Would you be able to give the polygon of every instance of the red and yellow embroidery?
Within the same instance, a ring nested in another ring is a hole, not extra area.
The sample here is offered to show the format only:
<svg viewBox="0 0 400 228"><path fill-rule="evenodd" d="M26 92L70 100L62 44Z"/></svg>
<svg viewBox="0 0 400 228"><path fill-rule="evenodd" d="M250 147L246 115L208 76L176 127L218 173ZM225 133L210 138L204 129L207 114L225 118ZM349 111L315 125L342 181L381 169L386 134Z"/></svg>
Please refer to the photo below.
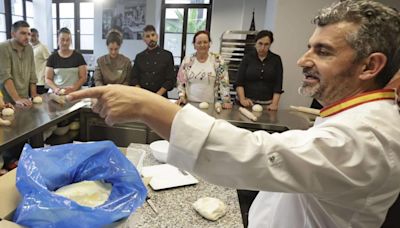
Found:
<svg viewBox="0 0 400 228"><path fill-rule="evenodd" d="M368 102L380 100L388 100L386 99L394 100L395 98L395 91L392 89L380 89L382 90L377 90L361 94L354 97L348 98L340 101L336 103L322 109L321 108L320 115L322 117L327 117L351 108Z"/></svg>

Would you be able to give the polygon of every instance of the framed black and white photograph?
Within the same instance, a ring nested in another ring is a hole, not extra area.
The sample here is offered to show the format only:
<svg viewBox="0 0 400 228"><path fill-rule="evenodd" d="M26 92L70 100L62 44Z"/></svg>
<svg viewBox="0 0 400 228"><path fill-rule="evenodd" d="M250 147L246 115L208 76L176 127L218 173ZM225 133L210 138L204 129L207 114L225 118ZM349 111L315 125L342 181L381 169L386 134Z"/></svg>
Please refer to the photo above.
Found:
<svg viewBox="0 0 400 228"><path fill-rule="evenodd" d="M117 0L115 1L109 1L108 3L104 3L103 8L102 35L103 39L105 39L107 34L110 29L116 29L120 31L123 35L123 39L129 39L133 40L142 39L143 29L146 24L146 0Z"/></svg>

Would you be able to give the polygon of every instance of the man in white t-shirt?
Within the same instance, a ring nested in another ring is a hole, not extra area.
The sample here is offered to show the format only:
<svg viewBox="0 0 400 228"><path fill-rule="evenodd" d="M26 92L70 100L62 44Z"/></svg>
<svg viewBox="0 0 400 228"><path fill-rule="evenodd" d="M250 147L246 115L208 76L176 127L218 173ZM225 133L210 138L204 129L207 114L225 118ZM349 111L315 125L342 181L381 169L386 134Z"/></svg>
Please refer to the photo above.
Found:
<svg viewBox="0 0 400 228"><path fill-rule="evenodd" d="M45 73L46 63L48 58L50 54L48 48L43 44L39 41L39 33L37 29L33 28L30 29L31 33L30 42L33 48L34 54L34 59L36 70L37 80L38 78L37 86L37 90L38 94L42 94L47 92L48 89L45 86Z"/></svg>

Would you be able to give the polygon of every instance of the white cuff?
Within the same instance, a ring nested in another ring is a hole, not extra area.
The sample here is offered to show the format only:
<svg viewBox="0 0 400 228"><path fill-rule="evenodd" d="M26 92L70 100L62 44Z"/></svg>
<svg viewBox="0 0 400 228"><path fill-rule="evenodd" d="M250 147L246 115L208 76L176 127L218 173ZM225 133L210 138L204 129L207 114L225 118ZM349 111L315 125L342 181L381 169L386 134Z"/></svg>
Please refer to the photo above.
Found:
<svg viewBox="0 0 400 228"><path fill-rule="evenodd" d="M168 163L190 172L194 170L200 152L205 142L214 123L215 119L191 105L189 104L183 107L176 115L173 121L171 129L169 149L167 161Z"/></svg>

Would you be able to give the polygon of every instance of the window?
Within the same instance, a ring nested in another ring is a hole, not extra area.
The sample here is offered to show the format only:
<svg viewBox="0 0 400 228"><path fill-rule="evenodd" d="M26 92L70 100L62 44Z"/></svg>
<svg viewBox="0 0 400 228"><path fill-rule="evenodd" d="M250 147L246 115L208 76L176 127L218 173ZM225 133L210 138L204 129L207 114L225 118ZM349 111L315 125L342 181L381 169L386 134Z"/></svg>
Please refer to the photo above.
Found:
<svg viewBox="0 0 400 228"><path fill-rule="evenodd" d="M11 0L11 10L12 20L12 24L17 21L24 20L24 15L23 10L24 12L23 0Z"/></svg>
<svg viewBox="0 0 400 228"><path fill-rule="evenodd" d="M33 2L31 1L26 1L26 20L30 26L31 28L35 28L34 19L34 15Z"/></svg>
<svg viewBox="0 0 400 228"><path fill-rule="evenodd" d="M53 40L53 48L56 49L58 48L57 41L57 32L60 28L65 27L69 28L72 34L72 48L78 50L83 53L92 54L94 46L94 5L92 1L66 0L53 0L52 7Z"/></svg>
<svg viewBox="0 0 400 228"><path fill-rule="evenodd" d="M34 27L33 17L34 19L33 5L32 0L0 0L0 42L6 40L7 38L11 38L11 28L13 23L20 20L25 20L29 23L30 27Z"/></svg>
<svg viewBox="0 0 400 228"><path fill-rule="evenodd" d="M53 3L52 4L52 32L53 48L54 50L57 49L57 33L58 29L56 29L60 26L57 26L57 4Z"/></svg>
<svg viewBox="0 0 400 228"><path fill-rule="evenodd" d="M60 28L67 27L71 31L72 37L72 41L71 48L75 49L75 12L74 7L75 9L75 3L71 2L67 3L53 3L52 6L52 13L53 35L53 48L56 49L58 48L57 43L57 32ZM61 9L63 10L58 10Z"/></svg>
<svg viewBox="0 0 400 228"><path fill-rule="evenodd" d="M6 21L5 12L4 1L2 1L0 0L0 42L5 41L7 39L6 32Z"/></svg>
<svg viewBox="0 0 400 228"><path fill-rule="evenodd" d="M81 49L88 50L93 50L94 48L94 6L93 2L83 2L85 3L80 3L80 38Z"/></svg>
<svg viewBox="0 0 400 228"><path fill-rule="evenodd" d="M161 36L160 43L162 47L172 52L174 59L174 64L179 65L185 55L189 55L195 52L192 44L192 40L195 33L200 30L210 31L212 2L211 0L163 0L161 16L162 19L161 24L161 30L160 32Z"/></svg>

